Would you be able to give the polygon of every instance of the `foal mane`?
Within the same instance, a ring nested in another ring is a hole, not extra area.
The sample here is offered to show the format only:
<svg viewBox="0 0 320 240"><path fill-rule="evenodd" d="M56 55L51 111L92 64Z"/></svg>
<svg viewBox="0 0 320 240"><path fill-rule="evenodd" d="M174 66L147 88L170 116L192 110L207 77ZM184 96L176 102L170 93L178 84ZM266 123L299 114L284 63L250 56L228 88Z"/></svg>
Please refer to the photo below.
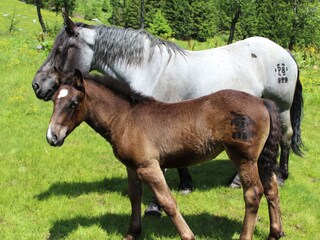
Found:
<svg viewBox="0 0 320 240"><path fill-rule="evenodd" d="M119 96L132 104L138 104L155 101L155 99L151 97L146 96L139 92L131 88L129 84L123 81L119 81L108 76L106 76L99 74L95 74L83 73L83 78L99 86L99 87L103 87L108 89Z"/></svg>

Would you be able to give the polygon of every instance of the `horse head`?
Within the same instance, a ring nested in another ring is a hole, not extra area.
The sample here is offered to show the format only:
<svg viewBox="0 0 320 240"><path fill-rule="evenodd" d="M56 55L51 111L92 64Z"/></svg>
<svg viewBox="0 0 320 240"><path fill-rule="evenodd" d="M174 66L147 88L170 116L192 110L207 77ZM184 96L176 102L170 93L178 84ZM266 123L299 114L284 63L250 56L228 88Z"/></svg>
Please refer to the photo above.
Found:
<svg viewBox="0 0 320 240"><path fill-rule="evenodd" d="M64 26L56 38L51 51L47 58L37 72L32 82L32 86L37 97L46 101L51 100L55 92L59 88L57 72L52 70L55 67L61 71L66 72L73 72L75 68L88 73L91 69L95 31L88 26L83 24L73 23L71 19L68 16L64 15Z"/></svg>
<svg viewBox="0 0 320 240"><path fill-rule="evenodd" d="M50 145L55 146L61 146L63 143L65 138L84 120L86 112L85 104L83 104L85 93L83 79L81 72L79 70L75 70L74 74L70 73L69 74L65 74L59 70L55 69L56 75L58 78L60 86L53 96L54 109L47 132L47 140Z"/></svg>

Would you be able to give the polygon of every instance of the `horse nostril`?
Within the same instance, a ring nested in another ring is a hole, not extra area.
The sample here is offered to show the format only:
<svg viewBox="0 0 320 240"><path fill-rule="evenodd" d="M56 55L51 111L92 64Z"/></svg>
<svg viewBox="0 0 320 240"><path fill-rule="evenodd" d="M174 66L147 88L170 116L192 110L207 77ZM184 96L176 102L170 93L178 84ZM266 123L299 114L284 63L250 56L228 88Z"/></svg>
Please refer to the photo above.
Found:
<svg viewBox="0 0 320 240"><path fill-rule="evenodd" d="M40 89L40 85L37 83L33 83L32 85L34 90L36 91Z"/></svg>

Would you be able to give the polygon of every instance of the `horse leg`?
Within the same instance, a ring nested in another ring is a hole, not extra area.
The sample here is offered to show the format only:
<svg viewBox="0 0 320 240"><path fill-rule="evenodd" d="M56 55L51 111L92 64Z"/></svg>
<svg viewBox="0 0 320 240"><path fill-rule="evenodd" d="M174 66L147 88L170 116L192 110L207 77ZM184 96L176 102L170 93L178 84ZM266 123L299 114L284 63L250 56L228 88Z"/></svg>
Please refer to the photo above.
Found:
<svg viewBox="0 0 320 240"><path fill-rule="evenodd" d="M192 182L192 178L189 172L188 168L177 168L177 169L179 176L180 179L179 190L182 194L187 194L191 193L193 189Z"/></svg>
<svg viewBox="0 0 320 240"><path fill-rule="evenodd" d="M266 198L268 203L268 207L270 223L270 231L268 239L270 240L274 240L278 239L282 236L284 236L284 234L282 230L281 217L280 206L280 202L278 190L278 186L275 174L272 173L272 176L268 175L265 171L261 171L260 173L260 177L263 185L264 190L264 194Z"/></svg>
<svg viewBox="0 0 320 240"><path fill-rule="evenodd" d="M191 240L195 239L194 235L185 221L182 216L179 210L178 210L176 202L171 193L167 185L165 180L164 175L157 161L156 161L148 166L139 168L137 170L138 175L141 181L147 184L151 189L158 202L165 212L171 218L177 229L182 240Z"/></svg>
<svg viewBox="0 0 320 240"><path fill-rule="evenodd" d="M135 239L140 235L141 231L141 206L142 188L141 183L136 172L133 170L127 167L128 181L128 192L131 204L131 217L129 229L127 233L126 240L131 240Z"/></svg>
<svg viewBox="0 0 320 240"><path fill-rule="evenodd" d="M240 238L242 240L252 239L255 226L257 218L257 215L260 203L261 198L263 194L263 187L260 180L258 170L257 164L258 163L246 160L241 162L243 163L238 167L240 179L242 184L245 203L245 215L241 233Z"/></svg>
<svg viewBox="0 0 320 240"><path fill-rule="evenodd" d="M229 186L231 188L241 188L241 183L239 174L238 172L236 173L230 178L229 182L231 182Z"/></svg>
<svg viewBox="0 0 320 240"><path fill-rule="evenodd" d="M288 166L289 156L291 145L291 140L293 132L291 124L290 116L290 112L288 109L287 111L281 112L280 115L280 119L282 127L282 136L280 144L281 149L280 160L280 168L278 174L278 181L281 186L288 177L289 173Z"/></svg>

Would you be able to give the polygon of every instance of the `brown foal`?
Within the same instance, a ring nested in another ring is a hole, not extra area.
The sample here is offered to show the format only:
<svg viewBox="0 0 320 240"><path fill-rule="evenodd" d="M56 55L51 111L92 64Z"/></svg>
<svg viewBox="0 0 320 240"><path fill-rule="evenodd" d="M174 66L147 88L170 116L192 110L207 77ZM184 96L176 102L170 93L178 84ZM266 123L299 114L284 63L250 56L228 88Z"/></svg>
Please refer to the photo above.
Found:
<svg viewBox="0 0 320 240"><path fill-rule="evenodd" d="M243 190L245 205L245 215L240 239L252 239L261 197L265 194L268 204L270 223L270 231L268 239L279 239L283 234L281 220L277 181L274 172L276 166L280 136L280 125L277 110L273 102L255 97L245 93L231 90L223 90L201 98L177 103L163 103L136 93L127 84L111 79L107 81L100 76L88 75L84 76L78 71L66 75L56 70L54 74L58 75L62 83L60 87L53 97L54 105L54 110L47 133L47 141L54 146L61 146L68 135L83 121L87 123L111 144L115 155L127 167L129 194L132 209L130 225L125 239L136 239L141 231L141 211L142 183L148 184L161 206L174 223L182 239L195 239L194 235L180 213L175 200L170 192L161 169L188 166L210 160L225 150L239 171Z"/></svg>

